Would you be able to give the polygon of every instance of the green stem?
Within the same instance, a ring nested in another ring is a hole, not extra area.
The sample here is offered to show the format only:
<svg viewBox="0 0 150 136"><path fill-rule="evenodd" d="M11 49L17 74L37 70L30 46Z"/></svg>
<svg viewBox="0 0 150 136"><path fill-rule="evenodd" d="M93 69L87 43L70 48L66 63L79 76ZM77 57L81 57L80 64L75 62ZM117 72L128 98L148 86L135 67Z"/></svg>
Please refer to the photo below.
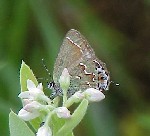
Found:
<svg viewBox="0 0 150 136"><path fill-rule="evenodd" d="M83 99L79 106L77 108L72 115L72 117L70 119L66 120L65 124L61 127L63 128L60 128L58 132L57 132L55 136L66 136L71 132L72 132L73 129L80 123L84 116L86 112L88 105L88 100L84 99Z"/></svg>
<svg viewBox="0 0 150 136"><path fill-rule="evenodd" d="M64 107L67 100L67 90L65 88L63 91L63 105Z"/></svg>
<svg viewBox="0 0 150 136"><path fill-rule="evenodd" d="M49 126L49 122L51 121L51 118L54 113L55 112L49 112L49 113L45 122L45 125Z"/></svg>

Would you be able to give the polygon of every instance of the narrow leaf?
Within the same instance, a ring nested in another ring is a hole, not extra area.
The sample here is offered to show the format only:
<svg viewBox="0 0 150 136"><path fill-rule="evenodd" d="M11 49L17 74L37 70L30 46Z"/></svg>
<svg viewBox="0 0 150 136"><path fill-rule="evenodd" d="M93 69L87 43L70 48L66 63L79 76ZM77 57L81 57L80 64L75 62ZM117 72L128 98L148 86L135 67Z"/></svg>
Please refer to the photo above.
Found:
<svg viewBox="0 0 150 136"><path fill-rule="evenodd" d="M22 62L20 72L20 77L21 91L26 91L27 89L27 79L29 79L33 81L35 85L38 85L38 82L32 71L28 65L27 66L23 60Z"/></svg>

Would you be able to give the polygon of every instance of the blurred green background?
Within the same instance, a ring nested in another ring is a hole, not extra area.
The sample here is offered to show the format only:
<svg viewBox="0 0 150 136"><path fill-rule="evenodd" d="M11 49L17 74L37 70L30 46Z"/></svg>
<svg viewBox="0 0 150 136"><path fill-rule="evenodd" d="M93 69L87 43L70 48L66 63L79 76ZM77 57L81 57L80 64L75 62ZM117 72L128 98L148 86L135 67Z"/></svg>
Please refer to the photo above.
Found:
<svg viewBox="0 0 150 136"><path fill-rule="evenodd" d="M76 136L86 135L91 136L146 136L150 135L150 71L150 4L149 0L90 0L55 0L57 1L49 0L0 0L0 121L0 134L4 136L9 136L8 119L8 115L11 109L17 113L21 106L20 99L16 96L20 93L19 76L19 71L22 58L31 68L37 77L45 77L47 76L40 59L45 58L46 64L52 73L53 70L53 65L63 39L67 31L72 28L77 29L86 37L99 58L106 63L112 80L120 84L120 86L111 85L109 91L106 92L106 99L99 103L90 104L88 111L84 119L74 131Z"/></svg>

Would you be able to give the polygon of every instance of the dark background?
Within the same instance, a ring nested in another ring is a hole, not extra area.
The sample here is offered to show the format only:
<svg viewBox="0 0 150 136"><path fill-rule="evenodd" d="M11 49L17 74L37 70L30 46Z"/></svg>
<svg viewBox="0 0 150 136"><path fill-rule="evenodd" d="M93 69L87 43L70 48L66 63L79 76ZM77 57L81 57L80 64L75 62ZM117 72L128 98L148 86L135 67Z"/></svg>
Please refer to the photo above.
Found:
<svg viewBox="0 0 150 136"><path fill-rule="evenodd" d="M69 1L61 0L21 0L1 0L0 3L0 121L0 134L7 136L9 135L8 122L8 115L11 109L17 113L21 106L20 99L16 96L20 93L19 76L19 71L22 58L31 68L37 77L46 77L47 75L40 60L45 57L46 64L52 73L53 69L53 65L63 39L67 31L72 28L79 30L87 39L99 58L106 63L112 80L120 84L120 86L111 85L109 91L106 92L106 98L102 102L90 104L86 115L84 119L74 131L76 136L86 135L91 136L146 136L150 135L150 53L150 4L149 0L67 0Z"/></svg>

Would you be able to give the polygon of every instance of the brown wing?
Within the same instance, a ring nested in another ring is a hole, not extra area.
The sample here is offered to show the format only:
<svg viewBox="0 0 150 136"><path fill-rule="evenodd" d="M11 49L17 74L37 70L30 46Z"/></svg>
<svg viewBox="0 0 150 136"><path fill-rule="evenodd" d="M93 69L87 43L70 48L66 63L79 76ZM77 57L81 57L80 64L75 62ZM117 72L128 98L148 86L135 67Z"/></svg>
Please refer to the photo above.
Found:
<svg viewBox="0 0 150 136"><path fill-rule="evenodd" d="M69 72L70 73L74 68L75 67L78 65L82 58L82 53L79 47L75 45L74 44L70 39L75 38L71 36L73 35L72 34L73 30L71 29L66 35L60 48L60 50L57 58L55 62L53 74L54 81L57 82L58 82L60 76L64 68L67 68Z"/></svg>
<svg viewBox="0 0 150 136"><path fill-rule="evenodd" d="M98 79L98 74L96 71L96 65L94 61L92 60L96 60L102 67L104 64L104 63L97 59L93 50L85 38L77 30L71 29L66 35L61 46L60 51L56 60L54 68L53 77L55 82L58 83L59 78L64 68L67 68L71 77L71 87L69 87L73 89L77 88L78 90L81 89L81 90L91 87L97 88L99 80Z"/></svg>

